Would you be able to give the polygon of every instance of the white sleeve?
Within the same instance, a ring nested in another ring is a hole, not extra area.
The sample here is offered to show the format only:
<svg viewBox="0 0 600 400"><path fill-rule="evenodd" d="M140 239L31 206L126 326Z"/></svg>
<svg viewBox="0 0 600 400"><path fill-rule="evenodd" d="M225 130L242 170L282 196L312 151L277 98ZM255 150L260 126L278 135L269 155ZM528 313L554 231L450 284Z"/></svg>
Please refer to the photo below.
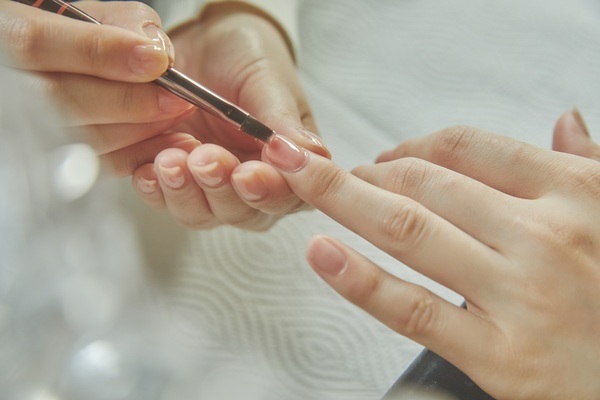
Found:
<svg viewBox="0 0 600 400"><path fill-rule="evenodd" d="M278 27L288 42L291 51L294 53L299 49L298 42L299 38L297 16L298 12L299 0L192 0L154 0L151 4L161 17L164 29L168 31L174 28L202 15L203 11L212 4L217 3L231 3L232 7L236 3L244 3L255 7L267 16L271 18L272 22Z"/></svg>

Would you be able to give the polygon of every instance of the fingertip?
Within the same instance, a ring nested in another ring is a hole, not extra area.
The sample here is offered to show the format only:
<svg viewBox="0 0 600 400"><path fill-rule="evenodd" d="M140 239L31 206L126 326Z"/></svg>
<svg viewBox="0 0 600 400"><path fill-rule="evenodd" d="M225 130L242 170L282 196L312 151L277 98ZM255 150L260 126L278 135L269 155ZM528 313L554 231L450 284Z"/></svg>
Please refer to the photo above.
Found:
<svg viewBox="0 0 600 400"><path fill-rule="evenodd" d="M583 156L588 156L589 149L593 144L590 138L588 129L580 113L577 109L573 109L564 113L557 121L554 128L553 137L552 149L558 151Z"/></svg>
<svg viewBox="0 0 600 400"><path fill-rule="evenodd" d="M156 22L150 22L145 24L142 28L145 35L158 47L164 51L167 56L168 62L168 66L173 65L175 56L175 52L173 44L168 36L160 27Z"/></svg>
<svg viewBox="0 0 600 400"><path fill-rule="evenodd" d="M257 171L251 168L245 168L243 169L239 169L233 172L231 176L231 180L233 188L246 203L254 203L263 200L267 197L269 191L268 188L269 186L265 180L265 177Z"/></svg>
<svg viewBox="0 0 600 400"><path fill-rule="evenodd" d="M254 160L245 162L236 167L231 176L231 182L234 189L240 198L250 206L266 214L275 215L285 215L308 208L309 206L300 199L291 189L287 182L278 170L266 163Z"/></svg>
<svg viewBox="0 0 600 400"><path fill-rule="evenodd" d="M291 173L300 171L307 164L309 156L309 152L304 148L296 144L280 134L275 134L263 148L262 159L279 169L286 172Z"/></svg>
<svg viewBox="0 0 600 400"><path fill-rule="evenodd" d="M150 163L141 166L134 171L132 175L132 184L134 189L140 198L150 207L158 209L162 209L166 206L161 188L154 170L154 165Z"/></svg>
<svg viewBox="0 0 600 400"><path fill-rule="evenodd" d="M322 156L331 159L331 153L320 136L302 127L287 127L277 130L282 135L291 140L298 145L314 153Z"/></svg>
<svg viewBox="0 0 600 400"><path fill-rule="evenodd" d="M186 165L188 153L181 149L175 148L170 148L162 151L156 156L154 164L154 170L161 185L164 185L166 189L176 190L182 188L187 182L187 169Z"/></svg>
<svg viewBox="0 0 600 400"><path fill-rule="evenodd" d="M131 49L128 61L129 68L132 74L132 80L136 81L145 82L151 81L158 78L166 71L169 66L169 57L165 50L153 43L145 43L136 45Z"/></svg>
<svg viewBox="0 0 600 400"><path fill-rule="evenodd" d="M342 274L347 270L348 264L348 257L342 246L333 238L323 235L317 235L310 240L307 247L306 256L310 264L319 275L327 277L336 277Z"/></svg>

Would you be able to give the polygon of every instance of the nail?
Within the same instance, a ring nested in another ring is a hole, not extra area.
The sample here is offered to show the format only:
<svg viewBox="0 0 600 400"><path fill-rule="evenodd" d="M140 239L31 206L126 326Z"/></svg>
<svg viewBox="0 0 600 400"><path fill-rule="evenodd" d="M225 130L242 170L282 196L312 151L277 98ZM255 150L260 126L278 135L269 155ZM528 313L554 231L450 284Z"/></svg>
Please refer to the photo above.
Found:
<svg viewBox="0 0 600 400"><path fill-rule="evenodd" d="M316 146L326 148L321 138L317 135L316 134L301 127L297 127L296 130L298 133L312 144Z"/></svg>
<svg viewBox="0 0 600 400"><path fill-rule="evenodd" d="M579 127L580 131L588 137L590 137L589 129L588 128L580 112L577 108L572 109L572 114L578 127Z"/></svg>
<svg viewBox="0 0 600 400"><path fill-rule="evenodd" d="M244 200L252 202L262 200L267 195L267 187L264 181L258 175L248 172L239 172L232 175L232 180L236 189Z"/></svg>
<svg viewBox="0 0 600 400"><path fill-rule="evenodd" d="M172 65L174 60L174 48L170 39L165 32L160 29L157 25L153 23L149 23L142 28L146 36L155 42L156 46L160 48L168 54L169 60L169 65Z"/></svg>
<svg viewBox="0 0 600 400"><path fill-rule="evenodd" d="M158 104L159 108L163 113L168 114L179 114L185 112L193 106L191 104L176 96L166 91L161 89L159 92Z"/></svg>
<svg viewBox="0 0 600 400"><path fill-rule="evenodd" d="M271 164L280 169L287 172L296 172L302 169L306 164L308 160L309 152L305 149L295 144L281 135L275 134L269 141L265 147L264 156Z"/></svg>
<svg viewBox="0 0 600 400"><path fill-rule="evenodd" d="M328 237L319 235L312 239L308 248L308 260L315 268L331 276L337 276L343 273L347 268L348 263L346 254L334 244L332 240Z"/></svg>
<svg viewBox="0 0 600 400"><path fill-rule="evenodd" d="M158 172L166 185L173 189L177 189L183 186L185 182L185 178L183 169L179 166L169 167L159 164L158 167Z"/></svg>
<svg viewBox="0 0 600 400"><path fill-rule="evenodd" d="M223 167L216 161L206 164L200 164L192 165L192 171L196 179L203 185L210 188L216 188L222 185L225 181L225 175Z"/></svg>
<svg viewBox="0 0 600 400"><path fill-rule="evenodd" d="M299 143L310 149L315 152L327 158L331 158L331 154L330 152L320 137L314 133L305 129L302 127L296 127L296 128L288 130L285 132L287 136L295 142Z"/></svg>
<svg viewBox="0 0 600 400"><path fill-rule="evenodd" d="M158 182L155 180L148 180L142 177L139 177L136 181L136 185L140 192L144 193L145 194L152 194L156 192L158 186Z"/></svg>
<svg viewBox="0 0 600 400"><path fill-rule="evenodd" d="M164 50L156 45L149 44L147 45L139 45L133 48L132 52L129 58L129 67L132 72L137 75L157 75L163 72L167 68L164 64Z"/></svg>

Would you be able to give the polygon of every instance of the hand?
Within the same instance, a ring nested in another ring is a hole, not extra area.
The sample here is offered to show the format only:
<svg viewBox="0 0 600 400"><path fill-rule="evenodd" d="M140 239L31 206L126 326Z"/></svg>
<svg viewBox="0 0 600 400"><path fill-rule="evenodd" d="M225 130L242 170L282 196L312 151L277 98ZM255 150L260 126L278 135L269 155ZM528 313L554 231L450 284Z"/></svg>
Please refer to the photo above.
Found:
<svg viewBox="0 0 600 400"><path fill-rule="evenodd" d="M391 276L352 249L332 238L320 236L313 239L308 248L308 259L318 274L342 295L398 332L426 346L458 367L495 398L528 399L596 399L600 397L600 343L597 336L600 331L600 180L600 164L589 159L540 149L517 141L470 128L452 128L424 138L409 141L382 155L379 164L357 168L352 176L332 163L277 137L265 150L263 158L279 168L294 191L303 199L414 269L463 295L468 303L466 310L443 300L424 288ZM585 135L569 114L559 136Z"/></svg>
<svg viewBox="0 0 600 400"><path fill-rule="evenodd" d="M160 153L154 162L140 167L133 175L133 185L142 199L153 208L165 208L181 223L194 229L206 229L221 224L228 224L248 229L261 230L268 228L282 215L306 208L306 204L292 192L283 178L273 167L260 161L262 144L204 111L197 110L173 129L193 134L202 144L189 153L178 149L169 149ZM191 22L172 33L171 38L178 54L175 67L246 110L276 131L323 155L329 156L319 138L308 132L316 130L308 104L298 81L292 56L283 36L270 21L240 3L235 9L213 5L200 21Z"/></svg>
<svg viewBox="0 0 600 400"><path fill-rule="evenodd" d="M133 167L152 160L160 150L169 147L180 147L191 151L197 142L189 135L176 134L156 136L177 123L192 106L152 84L143 84L157 78L165 71L173 54L169 39L160 29L160 19L152 9L140 3L128 2L105 3L94 1L77 2L77 6L103 23L102 25L79 21L11 1L0 1L0 42L7 56L5 62L10 66L30 72L32 84L43 88L64 114L66 126L71 127L76 139L89 142L102 157L106 168L119 176L131 174ZM127 147L137 142L143 142L133 151Z"/></svg>

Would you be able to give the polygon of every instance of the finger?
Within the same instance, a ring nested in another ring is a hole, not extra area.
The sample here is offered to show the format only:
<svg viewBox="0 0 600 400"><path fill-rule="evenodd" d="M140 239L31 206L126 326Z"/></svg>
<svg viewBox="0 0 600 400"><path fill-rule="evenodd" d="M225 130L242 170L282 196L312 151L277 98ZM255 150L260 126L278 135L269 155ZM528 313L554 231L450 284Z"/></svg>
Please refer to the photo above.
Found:
<svg viewBox="0 0 600 400"><path fill-rule="evenodd" d="M292 78L287 79L277 71L257 71L246 80L240 93L240 104L244 106L260 120L277 132L291 139L303 147L324 157L331 158L331 154L322 140L316 133L316 128L310 107L302 90L296 79ZM259 98L254 93L263 93ZM288 66L294 71L294 65Z"/></svg>
<svg viewBox="0 0 600 400"><path fill-rule="evenodd" d="M274 137L263 150L263 159L278 168L292 189L299 197L417 271L456 291L475 303L493 293L493 278L507 262L499 254L413 200L381 189L359 179L344 171L328 160L298 147L282 137Z"/></svg>
<svg viewBox="0 0 600 400"><path fill-rule="evenodd" d="M238 158L218 145L206 144L195 149L188 157L187 166L197 184L202 188L209 206L212 213L221 223L254 230L264 230L271 226L275 220L274 216L267 215L250 206L243 201L233 187L231 181L232 172L239 164Z"/></svg>
<svg viewBox="0 0 600 400"><path fill-rule="evenodd" d="M317 236L310 241L307 250L307 257L311 265L319 275L341 295L399 333L426 346L464 371L481 370L481 365L485 365L489 350L495 341L496 332L492 325L477 317L473 314L440 298L424 288L401 280L384 271L355 251L335 240L324 236Z"/></svg>
<svg viewBox="0 0 600 400"><path fill-rule="evenodd" d="M157 44L156 40L117 26L101 25L76 20L21 4L5 1L1 6L6 23L0 24L0 41L8 44L6 50L9 57L18 68L39 71L59 71L97 76L108 79L136 82L146 82L156 79L166 70L170 62L168 52ZM132 7L126 3L106 4L99 2L86 2L81 4L83 8L101 20L108 14L121 15L121 20L129 20ZM158 16L146 7L146 12L135 14L140 26L151 23L161 26ZM118 18L113 16L112 21Z"/></svg>
<svg viewBox="0 0 600 400"><path fill-rule="evenodd" d="M515 199L468 177L420 159L412 158L402 158L394 161L359 167L351 171L355 176L385 190L411 198L483 243L501 252L507 238L515 236L512 230L514 216L520 214L520 207Z"/></svg>
<svg viewBox="0 0 600 400"><path fill-rule="evenodd" d="M555 125L552 148L557 151L568 153L600 161L600 146L593 142L591 138L587 127L581 115L578 110L572 110L562 115Z"/></svg>
<svg viewBox="0 0 600 400"><path fill-rule="evenodd" d="M193 136L181 133L168 133L159 135L127 147L100 156L100 159L103 171L112 176L117 177L122 177L131 175L137 168L145 164L153 163L158 153L165 149L172 148L178 148L190 153L199 143Z"/></svg>
<svg viewBox="0 0 600 400"><path fill-rule="evenodd" d="M119 123L144 123L161 121L178 117L192 109L192 105L154 84L127 83L107 80L89 76L59 73L43 74L43 77L30 79L30 84L40 86L42 90L46 92L50 98L56 99L65 115L65 123L74 126Z"/></svg>
<svg viewBox="0 0 600 400"><path fill-rule="evenodd" d="M132 184L139 197L150 207L156 209L165 209L166 205L160 184L158 183L158 179L154 170L154 165L149 163L150 164L145 164L136 169L132 175Z"/></svg>
<svg viewBox="0 0 600 400"><path fill-rule="evenodd" d="M292 192L287 183L280 173L271 166L265 163L258 161L248 161L235 168L231 177L233 187L240 197L250 206L267 214L282 216L302 210L310 208L306 203L299 198Z"/></svg>
<svg viewBox="0 0 600 400"><path fill-rule="evenodd" d="M187 168L187 164L188 153L182 149L167 149L158 154L155 160L154 165L155 172L163 194L166 206L171 215L181 224L192 229L207 229L218 225L218 221L215 217L205 196L203 191L195 182Z"/></svg>
<svg viewBox="0 0 600 400"><path fill-rule="evenodd" d="M553 178L564 175L564 165L556 155L528 144L468 127L453 127L425 137L406 141L390 152L386 152L378 158L378 162L405 157L413 157L420 158L463 174L505 193L522 198L531 199L540 197L556 186L553 179L539 179L543 177Z"/></svg>
<svg viewBox="0 0 600 400"><path fill-rule="evenodd" d="M186 114L177 118L157 122L133 124L134 123L110 124L95 125L73 128L71 136L80 142L84 142L93 147L98 154L105 154L122 149L166 132L188 115Z"/></svg>
<svg viewBox="0 0 600 400"><path fill-rule="evenodd" d="M231 13L220 18L206 21L180 35L185 39L187 34L193 43L198 35L207 38L200 50L205 54L211 55L198 70L196 78L211 83L211 88L238 104L278 133L288 136L310 150L328 157L329 153L318 136L303 133L298 129L303 129L309 132L317 132L308 102L298 81L296 67L288 48L279 31L269 22L260 17L252 18L250 14ZM229 37L240 48L245 50L233 54L230 47L221 45L221 37ZM229 149L239 146L240 137L232 135L219 144ZM243 31L231 29L242 22L251 28ZM214 62L220 60L226 63Z"/></svg>

